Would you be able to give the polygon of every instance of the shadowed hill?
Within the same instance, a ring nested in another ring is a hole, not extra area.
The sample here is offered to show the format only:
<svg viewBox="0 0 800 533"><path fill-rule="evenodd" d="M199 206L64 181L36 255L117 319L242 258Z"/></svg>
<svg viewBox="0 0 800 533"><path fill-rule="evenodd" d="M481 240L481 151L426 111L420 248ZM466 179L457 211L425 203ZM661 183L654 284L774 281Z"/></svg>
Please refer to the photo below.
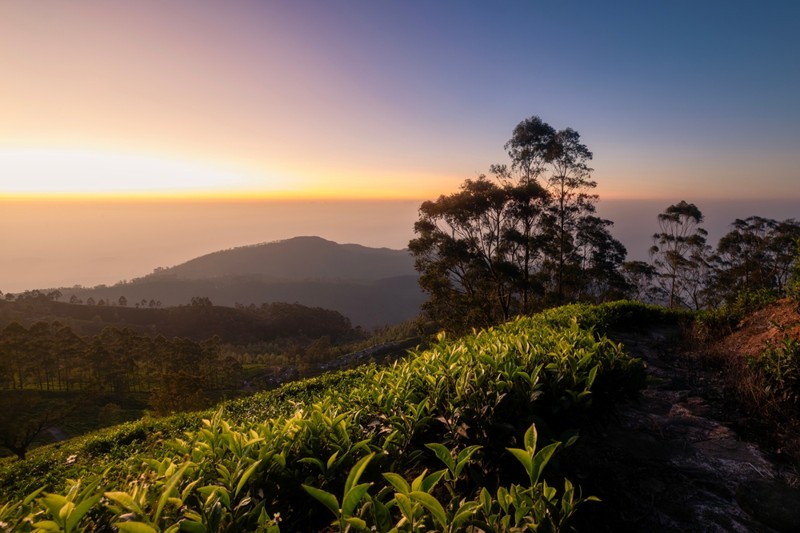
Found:
<svg viewBox="0 0 800 533"><path fill-rule="evenodd" d="M174 278L186 280L234 276L259 276L265 279L277 281L297 281L321 279L365 282L401 276L415 275L413 260L408 251L383 248L371 248L355 244L340 244L317 237L304 236L285 240L224 250L202 256L173 267L159 270L142 279L149 280L164 278Z"/></svg>
<svg viewBox="0 0 800 533"><path fill-rule="evenodd" d="M163 307L188 304L194 296L207 297L216 305L229 306L281 302L295 303L338 311L350 319L354 325L370 328L399 323L418 315L424 296L418 285L418 276L413 267L413 259L408 251L368 247L352 244L340 244L317 237L296 237L288 240L242 247L211 253L170 268L159 268L152 274L112 286L100 286L92 288L62 288L62 300L69 301L74 297L86 303L91 297L95 302L115 303L123 296L130 306L151 306L156 303Z"/></svg>

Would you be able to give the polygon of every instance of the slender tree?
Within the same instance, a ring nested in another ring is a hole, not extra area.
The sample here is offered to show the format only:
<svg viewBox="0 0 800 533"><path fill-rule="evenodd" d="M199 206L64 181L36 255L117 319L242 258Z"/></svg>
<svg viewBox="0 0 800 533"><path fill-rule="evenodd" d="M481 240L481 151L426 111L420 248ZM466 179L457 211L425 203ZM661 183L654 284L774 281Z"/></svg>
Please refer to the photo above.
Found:
<svg viewBox="0 0 800 533"><path fill-rule="evenodd" d="M703 275L708 267L709 248L706 242L707 232L700 225L704 219L702 212L693 204L682 201L668 207L658 215L659 232L654 234L653 238L655 243L650 250L652 261L660 276L660 280L667 295L668 305L672 307L682 305L701 308L701 295L704 279Z"/></svg>

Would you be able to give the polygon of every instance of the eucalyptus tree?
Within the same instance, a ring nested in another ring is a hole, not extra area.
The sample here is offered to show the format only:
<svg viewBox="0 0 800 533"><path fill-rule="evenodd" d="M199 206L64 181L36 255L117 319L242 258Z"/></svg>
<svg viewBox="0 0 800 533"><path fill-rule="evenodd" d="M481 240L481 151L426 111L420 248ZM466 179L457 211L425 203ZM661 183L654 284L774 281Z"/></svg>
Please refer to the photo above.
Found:
<svg viewBox="0 0 800 533"><path fill-rule="evenodd" d="M706 243L707 231L701 227L704 217L699 208L693 204L682 201L668 207L658 215L659 232L653 235L654 245L649 249L653 264L659 273L659 280L667 295L667 302L670 307L681 305L698 309L703 306L703 291L709 266L710 247Z"/></svg>
<svg viewBox="0 0 800 533"><path fill-rule="evenodd" d="M529 266L537 250L531 250L531 236L518 217L529 218L537 198L543 201L546 197L541 188L530 184L515 192L512 185L501 186L481 175L477 180L466 180L459 192L423 203L420 208L420 217L414 227L417 237L409 243L420 278L421 287L431 296L424 308L429 314L443 322L450 329L463 330L476 325L489 325L511 317L530 301L530 295L535 289L530 270L522 274L525 263Z"/></svg>
<svg viewBox="0 0 800 533"><path fill-rule="evenodd" d="M613 237L608 230L613 222L590 215L580 217L575 227L574 242L574 250L580 262L574 264L567 278L572 284L571 291L580 300L600 301L623 298L628 291L627 282L622 273L622 269L627 253L625 246Z"/></svg>
<svg viewBox="0 0 800 533"><path fill-rule="evenodd" d="M756 216L752 216L745 219L736 219L731 225L731 230L719 240L716 252L712 258L714 270L712 290L721 300L730 301L741 291L751 291L766 290L778 294L783 293L790 275L794 258L794 241L800 237L800 224L792 218L782 221Z"/></svg>
<svg viewBox="0 0 800 533"><path fill-rule="evenodd" d="M519 122L505 146L511 161L511 165L499 164L489 167L494 179L483 176L465 181L458 192L422 204L414 227L417 237L409 243L423 290L430 295L424 310L454 330L493 324L518 314L530 312L549 304L584 298L601 299L623 280L617 273L625 255L625 248L608 232L611 222L593 216L596 197L588 191L597 185L590 178L591 170L586 163L593 157L576 132L569 128L558 132L536 116Z"/></svg>
<svg viewBox="0 0 800 533"><path fill-rule="evenodd" d="M621 273L625 281L626 298L647 303L659 303L665 300L665 291L659 285L657 281L659 274L655 266L650 263L643 261L636 260L624 262L621 269Z"/></svg>

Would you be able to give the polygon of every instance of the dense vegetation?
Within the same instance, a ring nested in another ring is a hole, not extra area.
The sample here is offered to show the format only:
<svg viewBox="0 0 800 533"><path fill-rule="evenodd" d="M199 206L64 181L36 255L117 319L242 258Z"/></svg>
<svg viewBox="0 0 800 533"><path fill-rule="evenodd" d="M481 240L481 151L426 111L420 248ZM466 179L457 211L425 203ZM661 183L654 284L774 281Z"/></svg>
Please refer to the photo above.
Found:
<svg viewBox="0 0 800 533"><path fill-rule="evenodd" d="M408 244L416 260L421 286L430 296L424 307L427 314L452 331L468 331L470 327L485 327L521 314L572 301L604 301L620 297L626 285L620 269L626 254L625 247L609 233L612 222L595 216L596 194L590 193L597 184L591 178L592 169L587 166L593 155L572 128L557 131L537 116L519 122L505 147L512 165L492 165L493 180L484 176L464 182L459 192L423 203L414 229L417 237Z"/></svg>
<svg viewBox="0 0 800 533"><path fill-rule="evenodd" d="M317 374L322 366L357 348L368 337L338 312L292 304L279 303L233 308L214 307L208 298L196 297L189 306L168 309L100 308L109 322L81 321L83 306L56 303L44 295L31 294L3 304L2 311L22 319L0 327L0 398L3 408L0 417L0 453L9 451L24 459L28 447L142 416L146 408L160 414L206 407L223 397L237 397L244 393L273 387L279 382ZM75 332L96 329L103 324L101 331L88 335ZM178 332L188 336L164 336ZM213 333L220 332L228 342Z"/></svg>
<svg viewBox="0 0 800 533"><path fill-rule="evenodd" d="M58 322L82 336L97 335L106 327L121 329L129 328L143 334L188 338L201 342L217 335L221 342L236 345L281 339L330 337L334 339L352 338L360 334L348 318L336 311L297 304L277 302L254 305L227 307L215 305L209 297L193 297L188 305L164 308L136 307L127 304L83 305L57 301L58 294L31 291L13 296L13 300L0 301L0 323L4 326L15 321L28 327L38 322Z"/></svg>
<svg viewBox="0 0 800 533"><path fill-rule="evenodd" d="M194 531L319 530L330 524L336 529L457 530L471 524L490 532L540 527L562 528L582 500L570 482L542 472L557 451L573 441L576 429L612 409L615 402L633 396L643 383L643 367L600 333L633 317L641 323L664 317L662 310L626 303L598 307L574 306L515 321L453 341L441 337L432 348L385 368L372 367L319 378L225 405L215 412L128 424L57 448L47 447L34 451L26 464L6 462L0 474L8 503L0 510L0 520L13 529L100 529L111 523L121 531L187 530Z"/></svg>
<svg viewBox="0 0 800 533"><path fill-rule="evenodd" d="M800 223L792 219L781 221L755 216L735 220L715 250L707 243L701 209L683 200L654 215L658 231L654 233L649 262L625 260L628 250L610 234L613 222L595 216L597 198L589 164L593 155L573 129L556 130L535 116L519 122L505 146L511 163L490 166L492 176L465 180L459 191L422 204L414 228L416 236L409 244L420 278L420 285L429 297L422 308L428 318L450 331L465 332L474 327L486 327L516 316L571 302L603 302L623 297L673 307L708 310L733 301L743 292L765 291L780 297L791 287L787 283L795 258L795 243L800 237Z"/></svg>

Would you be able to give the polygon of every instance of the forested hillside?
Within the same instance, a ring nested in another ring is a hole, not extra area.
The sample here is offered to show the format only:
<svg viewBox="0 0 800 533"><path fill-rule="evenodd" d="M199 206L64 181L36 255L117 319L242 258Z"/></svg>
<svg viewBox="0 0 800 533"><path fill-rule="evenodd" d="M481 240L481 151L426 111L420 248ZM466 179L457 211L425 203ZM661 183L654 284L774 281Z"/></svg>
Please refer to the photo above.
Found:
<svg viewBox="0 0 800 533"><path fill-rule="evenodd" d="M327 335L335 338L344 338L356 334L349 319L336 311L297 304L277 303L231 307L214 305L208 297L194 298L189 305L164 308L154 308L113 305L79 305L56 301L43 294L36 292L18 298L14 301L0 301L0 328L12 322L29 325L39 322L56 322L68 326L77 333L85 335L99 334L104 328L128 328L143 334L190 338L199 341L217 337L223 342L241 344L298 337L315 338Z"/></svg>

